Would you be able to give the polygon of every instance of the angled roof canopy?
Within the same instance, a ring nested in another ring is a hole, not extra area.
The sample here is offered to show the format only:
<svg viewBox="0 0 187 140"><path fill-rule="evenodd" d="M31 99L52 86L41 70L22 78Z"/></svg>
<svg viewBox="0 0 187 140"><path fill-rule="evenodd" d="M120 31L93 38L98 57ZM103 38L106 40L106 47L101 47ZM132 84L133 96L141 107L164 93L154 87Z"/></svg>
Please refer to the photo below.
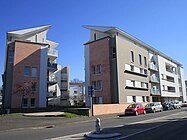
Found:
<svg viewBox="0 0 187 140"><path fill-rule="evenodd" d="M47 26L42 26L31 28L30 28L19 30L12 31L8 32L8 34L13 36L20 37L30 34L35 34L39 32L41 32L47 30L52 26L50 25L45 25Z"/></svg>

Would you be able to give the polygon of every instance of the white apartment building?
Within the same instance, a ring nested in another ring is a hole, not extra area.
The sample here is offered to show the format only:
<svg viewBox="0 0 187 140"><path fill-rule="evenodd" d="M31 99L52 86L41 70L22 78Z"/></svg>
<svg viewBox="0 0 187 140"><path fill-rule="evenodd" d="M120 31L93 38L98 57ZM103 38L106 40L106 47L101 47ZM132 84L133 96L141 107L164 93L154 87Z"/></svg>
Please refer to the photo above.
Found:
<svg viewBox="0 0 187 140"><path fill-rule="evenodd" d="M69 89L70 73L70 67L68 66L64 67L60 65L59 66L58 64L57 69L51 76L52 80L53 78L56 83L54 85L50 86L48 90L49 92L49 100L53 100L53 98L55 98L54 101L54 105L63 106L69 106Z"/></svg>

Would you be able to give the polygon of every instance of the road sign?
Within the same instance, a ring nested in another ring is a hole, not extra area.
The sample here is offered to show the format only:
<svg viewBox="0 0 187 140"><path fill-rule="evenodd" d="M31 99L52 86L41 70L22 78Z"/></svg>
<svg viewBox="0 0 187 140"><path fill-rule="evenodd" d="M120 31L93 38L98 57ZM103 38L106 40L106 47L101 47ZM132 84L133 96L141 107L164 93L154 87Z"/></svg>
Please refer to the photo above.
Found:
<svg viewBox="0 0 187 140"><path fill-rule="evenodd" d="M93 86L89 85L91 86L88 86L88 96L92 97L93 96L93 92L94 90Z"/></svg>

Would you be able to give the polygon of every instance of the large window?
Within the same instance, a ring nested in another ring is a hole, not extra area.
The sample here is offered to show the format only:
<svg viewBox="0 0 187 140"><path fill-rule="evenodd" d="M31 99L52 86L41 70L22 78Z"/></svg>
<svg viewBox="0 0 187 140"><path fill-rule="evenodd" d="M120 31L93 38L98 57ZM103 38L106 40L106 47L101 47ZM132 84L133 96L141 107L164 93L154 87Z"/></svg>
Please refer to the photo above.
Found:
<svg viewBox="0 0 187 140"><path fill-rule="evenodd" d="M147 61L145 56L144 59L144 66L147 67Z"/></svg>
<svg viewBox="0 0 187 140"><path fill-rule="evenodd" d="M130 53L131 62L134 63L134 52L132 50Z"/></svg>
<svg viewBox="0 0 187 140"><path fill-rule="evenodd" d="M9 63L13 63L14 57L14 51L9 51L8 54L8 61Z"/></svg>
<svg viewBox="0 0 187 140"><path fill-rule="evenodd" d="M28 98L24 98L23 101L23 107L28 107Z"/></svg>
<svg viewBox="0 0 187 140"><path fill-rule="evenodd" d="M116 48L112 48L112 58L116 58Z"/></svg>
<svg viewBox="0 0 187 140"><path fill-rule="evenodd" d="M99 80L97 82L97 88L98 90L102 90L102 82L103 81Z"/></svg>
<svg viewBox="0 0 187 140"><path fill-rule="evenodd" d="M100 74L101 72L101 64L97 65L97 73Z"/></svg>
<svg viewBox="0 0 187 140"><path fill-rule="evenodd" d="M35 77L37 76L37 68L36 67L32 67L32 76Z"/></svg>
<svg viewBox="0 0 187 140"><path fill-rule="evenodd" d="M142 65L142 59L140 53L139 56L139 65Z"/></svg>
<svg viewBox="0 0 187 140"><path fill-rule="evenodd" d="M31 107L35 107L36 105L36 103L35 98L31 98L30 102L31 104L30 105Z"/></svg>
<svg viewBox="0 0 187 140"><path fill-rule="evenodd" d="M24 76L30 76L30 67L29 66L25 66L24 69Z"/></svg>
<svg viewBox="0 0 187 140"><path fill-rule="evenodd" d="M95 66L94 65L92 66L91 67L92 74L95 74L96 72Z"/></svg>

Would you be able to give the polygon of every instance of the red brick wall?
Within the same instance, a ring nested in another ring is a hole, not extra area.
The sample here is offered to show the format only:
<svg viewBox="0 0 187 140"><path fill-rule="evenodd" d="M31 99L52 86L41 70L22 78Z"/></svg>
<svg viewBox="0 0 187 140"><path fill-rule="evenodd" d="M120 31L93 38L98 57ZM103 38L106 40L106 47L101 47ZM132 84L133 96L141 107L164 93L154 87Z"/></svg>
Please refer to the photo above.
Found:
<svg viewBox="0 0 187 140"><path fill-rule="evenodd" d="M110 68L110 64L109 47L109 39L111 38L107 38L93 42L89 44L90 52L90 82L100 80L102 80L102 91L95 91L95 95L98 99L98 97L102 97L103 104L104 103L111 103L111 85ZM97 65L100 64L102 65L102 70L101 74L99 74L93 75L91 72L91 66L93 65Z"/></svg>
<svg viewBox="0 0 187 140"><path fill-rule="evenodd" d="M94 116L100 115L113 114L121 113L123 114L125 110L130 104L94 104L93 107L93 112ZM148 102L146 103L140 103L145 106L147 104L148 104Z"/></svg>
<svg viewBox="0 0 187 140"><path fill-rule="evenodd" d="M39 78L40 66L40 51L41 45L37 44L21 42L15 42L15 50L14 59L13 78L13 91L11 99L11 108L19 108L21 107L22 97L17 91L18 86L21 85L23 86L24 82L37 82L37 91L35 92L30 93L25 96L25 98L35 98L36 100L36 107L38 107L39 89L39 82L40 76ZM28 77L24 76L24 67L27 66L33 66L37 68L37 77Z"/></svg>

